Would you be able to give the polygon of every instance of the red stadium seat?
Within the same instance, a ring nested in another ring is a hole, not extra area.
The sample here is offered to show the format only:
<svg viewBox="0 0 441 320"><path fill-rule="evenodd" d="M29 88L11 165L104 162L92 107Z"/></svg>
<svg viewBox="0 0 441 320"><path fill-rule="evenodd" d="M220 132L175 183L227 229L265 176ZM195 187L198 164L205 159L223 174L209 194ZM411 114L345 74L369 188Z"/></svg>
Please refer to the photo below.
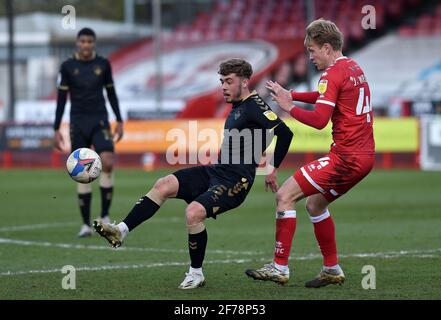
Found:
<svg viewBox="0 0 441 320"><path fill-rule="evenodd" d="M404 37L413 36L415 34L415 30L414 27L410 26L401 26L399 29L399 35Z"/></svg>
<svg viewBox="0 0 441 320"><path fill-rule="evenodd" d="M440 18L441 16L441 4L440 4L436 7L435 12L436 17Z"/></svg>
<svg viewBox="0 0 441 320"><path fill-rule="evenodd" d="M397 19L401 17L403 13L402 9L402 5L401 1L397 1L397 0L395 1L388 1L387 4L387 11L388 15L395 19Z"/></svg>

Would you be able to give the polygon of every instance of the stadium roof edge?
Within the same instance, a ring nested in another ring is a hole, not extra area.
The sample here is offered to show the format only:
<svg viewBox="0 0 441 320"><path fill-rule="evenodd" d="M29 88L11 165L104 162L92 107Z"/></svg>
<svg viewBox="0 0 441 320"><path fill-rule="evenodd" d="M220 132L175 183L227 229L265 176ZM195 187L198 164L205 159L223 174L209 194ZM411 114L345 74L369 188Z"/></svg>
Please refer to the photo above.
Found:
<svg viewBox="0 0 441 320"><path fill-rule="evenodd" d="M85 18L76 18L74 29L64 29L61 24L64 16L61 14L52 14L37 12L36 13L26 14L16 16L14 22L16 38L17 42L36 43L45 44L51 41L61 41L66 40L70 41L75 38L77 33L81 28L86 26L95 30L99 39L112 39L123 36L144 37L152 35L152 28L148 26L131 25L120 22ZM0 45L5 45L7 42L7 19L4 17L0 17L0 30L4 31L0 33Z"/></svg>

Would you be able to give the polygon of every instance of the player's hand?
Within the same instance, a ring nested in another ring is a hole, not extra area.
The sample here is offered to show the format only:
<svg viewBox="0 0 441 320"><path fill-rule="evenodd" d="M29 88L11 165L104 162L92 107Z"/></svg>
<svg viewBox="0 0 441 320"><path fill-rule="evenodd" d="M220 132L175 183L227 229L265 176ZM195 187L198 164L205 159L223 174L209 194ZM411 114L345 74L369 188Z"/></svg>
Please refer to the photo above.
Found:
<svg viewBox="0 0 441 320"><path fill-rule="evenodd" d="M268 189L269 187L273 193L277 192L278 188L277 177L277 168L273 168L275 169L269 174L265 177L265 190L267 193Z"/></svg>
<svg viewBox="0 0 441 320"><path fill-rule="evenodd" d="M119 142L122 138L124 133L123 127L123 123L121 122L117 122L115 129L114 136L113 134L115 143Z"/></svg>
<svg viewBox="0 0 441 320"><path fill-rule="evenodd" d="M55 131L54 140L54 148L60 151L63 151L64 143L64 139L59 129Z"/></svg>
<svg viewBox="0 0 441 320"><path fill-rule="evenodd" d="M280 107L285 111L289 113L292 108L293 108L292 99L290 91L284 88L279 84L270 80L266 82L266 87L269 91L270 89L272 99L277 102Z"/></svg>

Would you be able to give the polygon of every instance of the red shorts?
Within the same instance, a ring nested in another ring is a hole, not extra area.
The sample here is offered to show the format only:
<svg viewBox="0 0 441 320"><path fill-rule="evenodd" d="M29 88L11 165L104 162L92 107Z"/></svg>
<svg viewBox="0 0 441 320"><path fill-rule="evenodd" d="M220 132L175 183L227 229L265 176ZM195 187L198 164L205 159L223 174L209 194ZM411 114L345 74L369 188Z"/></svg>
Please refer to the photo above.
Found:
<svg viewBox="0 0 441 320"><path fill-rule="evenodd" d="M374 164L375 155L339 155L331 151L329 154L322 158L313 161L297 170L293 175L306 197L320 192L330 202L334 201L349 190L365 177L371 170Z"/></svg>

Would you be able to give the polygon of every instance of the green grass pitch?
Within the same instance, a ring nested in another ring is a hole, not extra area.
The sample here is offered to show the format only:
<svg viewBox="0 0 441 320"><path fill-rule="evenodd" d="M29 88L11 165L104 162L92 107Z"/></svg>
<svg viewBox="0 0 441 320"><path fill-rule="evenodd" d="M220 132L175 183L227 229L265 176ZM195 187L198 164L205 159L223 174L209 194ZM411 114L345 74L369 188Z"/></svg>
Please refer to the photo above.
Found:
<svg viewBox="0 0 441 320"><path fill-rule="evenodd" d="M80 226L80 217L75 195L76 185L62 170L1 170L0 176L0 299L276 299L441 299L441 213L440 172L396 171L375 171L346 195L330 206L330 210L335 220L340 263L348 277L344 286L331 286L319 289L305 289L302 284L317 274L322 262L303 200L297 209L298 222L290 259L291 281L285 286L248 279L244 273L245 268L258 267L271 260L274 242L275 222L274 194L264 192L263 177L258 177L248 197L242 206L219 217L216 221L211 219L207 221L209 239L204 270L207 283L205 287L187 291L176 289L188 268L187 237L184 216L185 202L178 200L169 200L155 216L131 233L120 250L112 250L105 241L96 235L87 239L75 238ZM111 210L112 218L119 222L124 217L136 200L148 190L157 178L169 172L163 170L152 172L119 169L116 173L115 195ZM61 285L64 275L60 268L69 264L76 268L76 290L64 290ZM365 290L362 286L364 265L374 265L376 276L376 290ZM98 183L94 182L93 217L98 216L100 204ZM284 170L279 173L279 183L287 178L292 171Z"/></svg>

